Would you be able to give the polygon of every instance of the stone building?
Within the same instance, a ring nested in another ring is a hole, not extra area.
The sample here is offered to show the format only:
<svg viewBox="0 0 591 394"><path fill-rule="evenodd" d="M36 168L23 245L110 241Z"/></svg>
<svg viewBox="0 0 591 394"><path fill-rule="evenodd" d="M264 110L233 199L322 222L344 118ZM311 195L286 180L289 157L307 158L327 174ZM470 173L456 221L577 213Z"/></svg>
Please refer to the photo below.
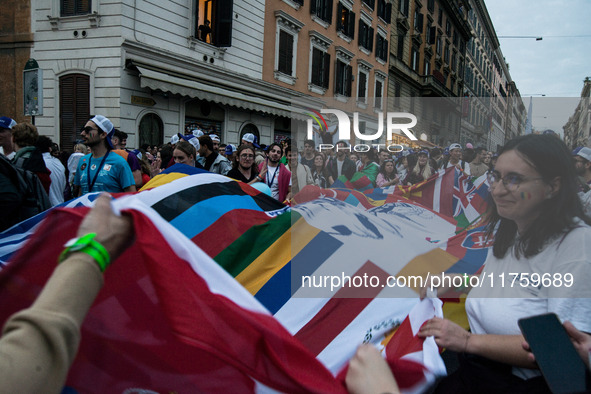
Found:
<svg viewBox="0 0 591 394"><path fill-rule="evenodd" d="M458 140L460 129L460 102L457 97L463 93L466 44L470 39L471 35L467 19L469 7L468 1L434 0L413 1L407 0L396 0L395 7L390 47L389 82L388 89L390 111L409 111L416 114L419 120L415 134L421 138L420 145L429 146L438 145L442 146Z"/></svg>
<svg viewBox="0 0 591 394"><path fill-rule="evenodd" d="M580 100L573 114L569 118L567 122L563 127L565 143L571 148L582 146L591 147L591 80L589 76L585 78Z"/></svg>
<svg viewBox="0 0 591 394"><path fill-rule="evenodd" d="M225 143L236 143L244 132L251 132L259 136L261 142L268 143L272 140L277 118L289 118L292 91L263 80L263 55L265 4L264 0L186 0L175 2L114 1L90 0L66 1L41 0L31 3L30 9L13 1L14 13L22 13L22 22L15 16L9 43L4 44L3 59L12 59L12 77L4 79L14 82L14 86L3 87L2 97L10 96L20 89L19 73L28 58L35 59L42 71L43 115L35 117L40 133L51 137L68 150L79 137L79 131L90 115L100 113L110 118L116 126L130 135L128 142L130 146L166 143L173 134L197 128L217 133ZM12 103L2 103L3 114L19 117L22 112L22 95Z"/></svg>

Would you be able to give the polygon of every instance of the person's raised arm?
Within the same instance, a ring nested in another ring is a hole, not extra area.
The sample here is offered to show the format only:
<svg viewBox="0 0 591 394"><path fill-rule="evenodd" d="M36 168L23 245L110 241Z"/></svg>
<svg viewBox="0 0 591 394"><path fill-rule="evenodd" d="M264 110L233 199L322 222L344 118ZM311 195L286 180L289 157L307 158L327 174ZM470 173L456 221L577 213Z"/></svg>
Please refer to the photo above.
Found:
<svg viewBox="0 0 591 394"><path fill-rule="evenodd" d="M115 215L111 209L109 196L104 194L97 199L94 207L83 220L78 230L78 241L64 255L64 259L59 263L32 306L13 315L5 324L0 344L0 393L29 392L59 393L63 386L70 366L76 354L80 337L80 327L90 307L103 284L102 272L111 260L115 260L133 241L133 231L130 217Z"/></svg>

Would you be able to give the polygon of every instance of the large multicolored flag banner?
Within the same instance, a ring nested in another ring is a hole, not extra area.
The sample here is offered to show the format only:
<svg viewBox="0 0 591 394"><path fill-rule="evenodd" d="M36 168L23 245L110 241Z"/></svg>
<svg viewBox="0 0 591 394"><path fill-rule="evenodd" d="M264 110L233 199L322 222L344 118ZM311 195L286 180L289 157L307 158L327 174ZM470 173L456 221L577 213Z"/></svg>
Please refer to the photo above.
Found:
<svg viewBox="0 0 591 394"><path fill-rule="evenodd" d="M377 189L359 192L330 189L291 210L244 184L211 173L186 176L172 175L173 181L115 202L120 209L132 209L138 235L137 244L106 272L106 285L83 327L83 345L68 382L82 391L101 392L133 387L171 391L251 391L264 385L286 392L330 392L344 389L333 377L344 368L360 342L372 343L384 349L389 362L400 371L414 371L411 379L401 378L401 387L408 392L419 392L445 371L434 344L415 338L418 320L414 319L410 332L406 322L413 307L423 308L411 284L395 288L366 286L363 290L334 281L344 277L407 278L432 272L478 269L483 264L488 245L480 243L474 228L459 232L459 216L471 217L473 205L484 197L484 186L477 186L451 170L402 195ZM0 256L11 256L22 248L18 258L0 274L0 296L15 302L0 307L0 320L31 302L49 273L64 241L74 234L81 212L52 214L42 225L36 220L0 235ZM83 380L90 370L100 373L101 387ZM393 349L387 343L413 343L417 344ZM22 247L22 242L32 235L33 246ZM432 316L440 314L436 305L427 308ZM441 206L448 207L455 217L441 213ZM70 204L84 204L94 198L90 196ZM127 372L125 376L118 375L116 366ZM422 204L410 198L421 198Z"/></svg>

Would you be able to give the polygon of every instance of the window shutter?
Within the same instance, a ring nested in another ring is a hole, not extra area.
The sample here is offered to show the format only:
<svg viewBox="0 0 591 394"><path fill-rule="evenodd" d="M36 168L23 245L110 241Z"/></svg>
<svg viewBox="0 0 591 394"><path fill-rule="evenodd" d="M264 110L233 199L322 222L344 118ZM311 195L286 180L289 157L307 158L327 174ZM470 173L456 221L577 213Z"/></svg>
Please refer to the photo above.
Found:
<svg viewBox="0 0 591 394"><path fill-rule="evenodd" d="M392 5L391 3L387 3L385 6L385 19L386 23L390 24L391 23Z"/></svg>
<svg viewBox="0 0 591 394"><path fill-rule="evenodd" d="M293 41L293 37L288 33L280 29L279 56L278 69L279 71L292 76Z"/></svg>
<svg viewBox="0 0 591 394"><path fill-rule="evenodd" d="M59 82L60 122L60 145L66 149L72 149L75 141L80 138L80 130L90 117L90 102L89 98L90 90L89 77L81 74L71 74L60 78Z"/></svg>
<svg viewBox="0 0 591 394"><path fill-rule="evenodd" d="M369 32L368 36L369 40L367 48L368 49L371 51L373 48L373 41L374 31L373 27L369 27Z"/></svg>
<svg viewBox="0 0 591 394"><path fill-rule="evenodd" d="M418 16L418 24L419 32L423 33L423 27L424 15L421 13L419 13Z"/></svg>
<svg viewBox="0 0 591 394"><path fill-rule="evenodd" d="M342 19L343 11L343 7L341 3L339 2L337 6L337 31L344 30L343 17Z"/></svg>
<svg viewBox="0 0 591 394"><path fill-rule="evenodd" d="M321 63L319 57L319 50L313 47L312 52L312 63L311 78L311 82L316 85L320 86L319 80L320 81L319 75L321 68Z"/></svg>
<svg viewBox="0 0 591 394"><path fill-rule="evenodd" d="M311 0L310 3L310 13L312 14L316 14L317 6L317 1L319 0Z"/></svg>
<svg viewBox="0 0 591 394"><path fill-rule="evenodd" d="M346 68L346 84L345 89L346 87L346 92L345 92L347 97L351 97L352 85L352 67L349 65L347 65Z"/></svg>
<svg viewBox="0 0 591 394"><path fill-rule="evenodd" d="M358 38L358 42L359 46L365 46L364 43L364 38L363 40L365 33L365 25L364 23L360 18L358 26L358 34L359 34Z"/></svg>
<svg viewBox="0 0 591 394"><path fill-rule="evenodd" d="M327 89L328 89L329 85L330 71L330 54L326 53L324 53L323 72L323 87Z"/></svg>
<svg viewBox="0 0 591 394"><path fill-rule="evenodd" d="M325 21L329 23L329 24L332 23L333 5L333 0L327 0L326 3L326 15L327 17Z"/></svg>
<svg viewBox="0 0 591 394"><path fill-rule="evenodd" d="M335 69L335 77L334 94L338 94L342 91L341 86L342 88L342 62L341 62L337 60L336 62Z"/></svg>
<svg viewBox="0 0 591 394"><path fill-rule="evenodd" d="M361 72L359 73L358 82L358 95L360 99L363 98L363 100L366 96L366 74Z"/></svg>
<svg viewBox="0 0 591 394"><path fill-rule="evenodd" d="M286 45L285 52L286 70L286 74L291 75L293 74L292 66L293 64L293 36L287 33L285 33L286 38L285 41L285 47Z"/></svg>
<svg viewBox="0 0 591 394"><path fill-rule="evenodd" d="M376 57L380 57L381 49L381 39L382 39L380 35L378 34L376 34L375 49L375 51Z"/></svg>
<svg viewBox="0 0 591 394"><path fill-rule="evenodd" d="M428 44L432 44L431 45L435 43L436 35L436 28L437 27L434 26L430 27L429 32L428 31L429 35Z"/></svg>
<svg viewBox="0 0 591 394"><path fill-rule="evenodd" d="M91 11L91 0L61 0L60 9L60 16L69 16L89 14Z"/></svg>
<svg viewBox="0 0 591 394"><path fill-rule="evenodd" d="M214 2L214 13L215 17L212 22L212 37L213 45L220 47L230 47L232 42L232 31L233 9L233 0L218 0Z"/></svg>
<svg viewBox="0 0 591 394"><path fill-rule="evenodd" d="M348 34L350 38L351 36L351 39L354 39L355 25L355 13L351 12L349 12L349 18L348 23L349 21Z"/></svg>

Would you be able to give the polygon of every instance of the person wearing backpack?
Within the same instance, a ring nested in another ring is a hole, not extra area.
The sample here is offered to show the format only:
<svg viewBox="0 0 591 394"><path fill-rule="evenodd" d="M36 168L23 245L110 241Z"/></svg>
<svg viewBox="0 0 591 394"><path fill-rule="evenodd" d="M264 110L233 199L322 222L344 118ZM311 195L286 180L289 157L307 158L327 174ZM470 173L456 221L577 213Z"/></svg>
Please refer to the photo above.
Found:
<svg viewBox="0 0 591 394"><path fill-rule="evenodd" d="M18 223L44 211L51 206L47 195L37 175L30 171L18 167L9 160L4 155L0 155L0 213L0 231L3 231Z"/></svg>
<svg viewBox="0 0 591 394"><path fill-rule="evenodd" d="M50 171L46 166L41 152L35 146L39 136L36 126L28 123L17 123L12 129L12 136L14 147L16 153L12 162L19 168L30 171L36 174L44 188L45 192L49 195L49 191L51 183Z"/></svg>

